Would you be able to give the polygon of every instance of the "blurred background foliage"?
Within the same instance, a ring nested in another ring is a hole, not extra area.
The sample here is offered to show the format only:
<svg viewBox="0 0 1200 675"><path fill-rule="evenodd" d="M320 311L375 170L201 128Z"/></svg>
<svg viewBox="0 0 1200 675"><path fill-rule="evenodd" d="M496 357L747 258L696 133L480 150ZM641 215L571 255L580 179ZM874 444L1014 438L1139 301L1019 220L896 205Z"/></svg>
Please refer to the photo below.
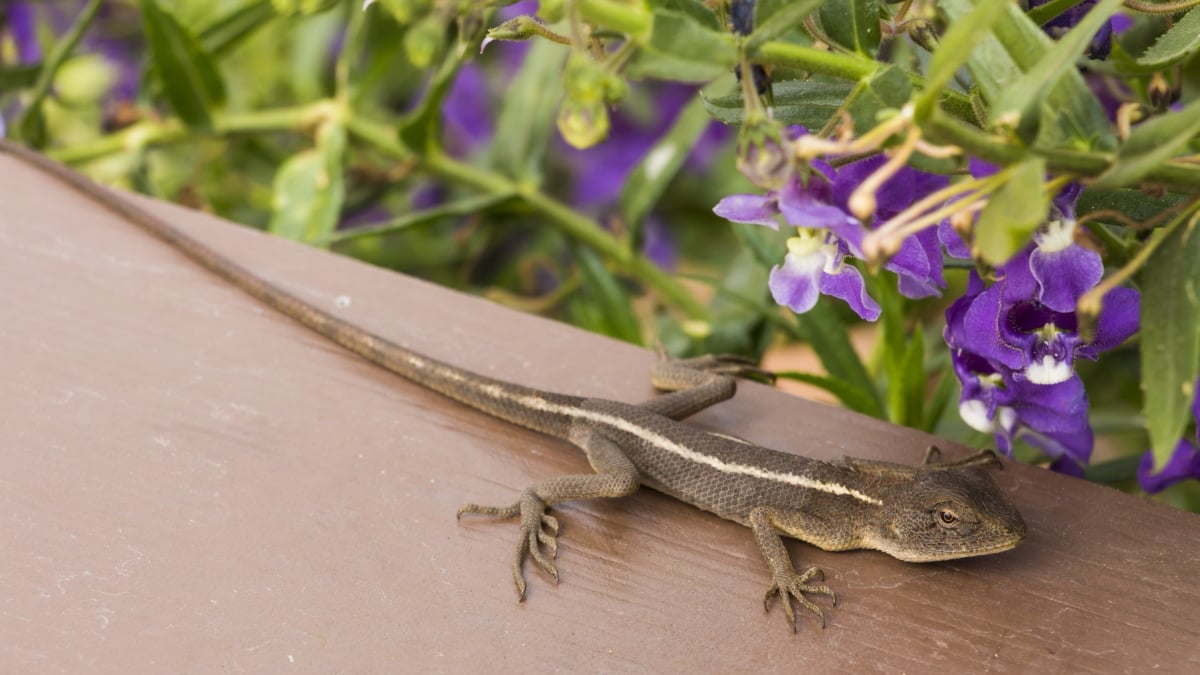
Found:
<svg viewBox="0 0 1200 675"><path fill-rule="evenodd" d="M758 358L801 344L820 364L784 374L855 410L978 446L990 445L992 436L969 429L956 414L960 391L942 335L946 305L964 292L969 262L948 260L945 297L913 301L898 294L891 271L867 279L885 312L879 324L864 324L845 305L824 301L802 316L775 305L767 289L767 272L780 259L787 233L727 222L711 210L721 197L756 190L737 170L737 132L746 108L720 24L724 6L672 0L638 3L588 3L588 19L607 18L599 37L648 31L638 18L654 12L655 25L639 51L622 57L619 83L591 70L576 50L544 39L480 44L486 30L523 14L564 15L563 3L494 4L383 0L365 8L359 0L55 0L7 3L0 13L0 111L8 134L102 180L220 215L227 219L414 275L636 344L662 344L674 356L731 352ZM854 72L848 58L815 75L803 64L774 66L774 106L781 119L822 130L847 111L860 133L880 112L911 95L909 80L899 71ZM1139 354L1135 343L1078 366L1092 399L1091 423L1103 439L1088 477L1129 489L1147 440L1141 409ZM898 2L760 3L783 17L773 34L810 47L823 37L849 55L866 38L881 61L921 61L920 36L894 41L847 32L837 10L868 11L877 27ZM567 86L603 100L600 132L604 140L583 151L569 145L557 128ZM1118 43L1114 69L1146 49L1168 28L1162 17L1143 20ZM960 75L945 105L972 120L981 103ZM1170 488L1159 498L1200 511L1200 493L1194 481ZM1148 218L1178 197L1129 192L1125 212L1142 202ZM1145 101L1159 94L1147 77L1134 83ZM1028 462L1045 459L1023 444L1016 453ZM1080 204L1080 215L1107 204Z"/></svg>

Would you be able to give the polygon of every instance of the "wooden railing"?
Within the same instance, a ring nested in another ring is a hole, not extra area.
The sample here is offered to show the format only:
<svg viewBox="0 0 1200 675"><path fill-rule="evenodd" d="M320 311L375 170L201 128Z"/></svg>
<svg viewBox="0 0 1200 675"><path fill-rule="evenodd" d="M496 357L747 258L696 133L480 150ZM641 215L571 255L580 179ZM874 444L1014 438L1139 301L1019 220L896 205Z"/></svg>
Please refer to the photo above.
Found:
<svg viewBox="0 0 1200 675"><path fill-rule="evenodd" d="M252 672L606 671L1181 672L1200 668L1200 518L1096 485L1009 463L997 476L1028 520L1029 539L1009 554L915 566L872 552L826 553L795 541L789 546L797 565L819 565L840 598L823 630L807 615L794 636L776 605L765 614L761 602L769 578L748 530L646 490L618 502L570 504L555 510L561 523L559 587L528 565L529 598L518 605L508 569L515 523L454 519L462 502L508 503L532 480L586 469L586 461L570 447L476 414L372 367L269 311L51 180L0 156L0 373L1 558L0 671L211 672L236 668ZM653 395L646 379L651 353L356 262L274 239L169 204L143 202L264 274L374 330L439 358L501 378L558 391L637 401ZM917 463L931 437L747 383L736 398L696 417L694 423L774 447L827 458L845 454ZM942 443L950 457L966 450Z"/></svg>

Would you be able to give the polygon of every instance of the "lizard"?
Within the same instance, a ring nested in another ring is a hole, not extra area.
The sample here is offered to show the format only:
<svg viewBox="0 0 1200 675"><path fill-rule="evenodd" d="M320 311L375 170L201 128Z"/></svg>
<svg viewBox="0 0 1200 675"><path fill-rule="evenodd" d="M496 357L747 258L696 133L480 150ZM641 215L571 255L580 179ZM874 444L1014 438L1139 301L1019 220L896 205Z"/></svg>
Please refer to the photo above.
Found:
<svg viewBox="0 0 1200 675"><path fill-rule="evenodd" d="M798 623L793 601L825 623L824 611L812 600L825 595L836 606L836 596L816 566L798 573L781 537L795 538L826 550L874 549L907 562L931 562L997 553L1015 548L1026 536L1026 526L1018 510L984 465L1001 465L994 451L985 450L957 462L936 462L940 452L932 446L918 466L855 458L827 461L770 449L683 423L683 419L735 395L737 378L768 374L739 357L711 355L677 360L661 356L651 371L651 384L666 393L639 404L553 393L487 377L426 356L355 325L268 280L131 201L32 150L0 138L0 150L61 181L112 212L132 222L254 298L374 364L495 418L566 441L582 450L595 473L554 477L536 482L522 490L516 502L508 506L463 505L456 517L472 514L519 520L518 539L511 555L511 572L520 602L526 596L525 563L530 560L557 584L558 520L547 510L566 501L625 497L645 486L750 529L769 570L771 583L762 601L766 610L777 596L793 632Z"/></svg>

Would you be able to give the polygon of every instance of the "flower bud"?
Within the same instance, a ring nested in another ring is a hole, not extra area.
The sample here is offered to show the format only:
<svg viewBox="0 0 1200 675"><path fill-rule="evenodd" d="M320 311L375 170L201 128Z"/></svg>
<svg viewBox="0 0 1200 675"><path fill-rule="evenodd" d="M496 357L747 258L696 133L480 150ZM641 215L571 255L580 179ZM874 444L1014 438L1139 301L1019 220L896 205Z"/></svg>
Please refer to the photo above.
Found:
<svg viewBox="0 0 1200 675"><path fill-rule="evenodd" d="M609 120L606 106L601 102L590 102L565 98L561 105L557 121L557 126L564 140L574 148L585 149L593 146L606 139L609 128Z"/></svg>
<svg viewBox="0 0 1200 675"><path fill-rule="evenodd" d="M488 30L483 47L492 41L520 41L529 39L535 35L538 25L535 19L526 15L520 15L504 22Z"/></svg>
<svg viewBox="0 0 1200 675"><path fill-rule="evenodd" d="M606 138L609 130L609 120L606 105L620 99L626 91L624 82L610 72L603 66L582 53L573 53L568 61L564 75L564 99L559 112L557 123L564 140L574 147L582 149L593 146Z"/></svg>

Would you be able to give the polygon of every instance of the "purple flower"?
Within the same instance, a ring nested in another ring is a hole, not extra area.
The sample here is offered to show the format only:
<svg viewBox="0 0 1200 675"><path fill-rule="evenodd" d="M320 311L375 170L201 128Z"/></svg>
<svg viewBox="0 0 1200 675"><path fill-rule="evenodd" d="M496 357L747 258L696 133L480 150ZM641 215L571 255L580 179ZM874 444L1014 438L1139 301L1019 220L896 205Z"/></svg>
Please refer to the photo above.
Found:
<svg viewBox="0 0 1200 675"><path fill-rule="evenodd" d="M1099 353L1117 346L1136 331L1138 323L1139 296L1136 290L1123 288L1113 289L1104 299L1104 305L1098 320L1095 340L1084 344L1077 332L1075 301L1100 280L1098 276L1086 287L1068 275L1074 274L1076 260L1068 256L1043 261L1042 274L1046 281L1039 280L1034 271L1037 247L1028 247L996 272L1001 278L973 299L963 318L962 333L952 336L963 347L1016 373L1021 377L1037 384L1055 384L1070 378L1074 372L1073 363L1076 356L1095 360ZM1064 304L1051 307L1050 300Z"/></svg>
<svg viewBox="0 0 1200 675"><path fill-rule="evenodd" d="M783 266L774 266L770 273L768 284L773 297L778 304L787 306L797 313L807 312L814 306L820 293L843 299L863 320L874 321L880 316L881 308L866 292L864 281L859 270L844 263L845 252L833 234L802 233L802 235L788 240L788 250Z"/></svg>
<svg viewBox="0 0 1200 675"><path fill-rule="evenodd" d="M1042 26L1043 30L1053 38L1058 39L1081 21L1096 4L1096 0L1083 0L1057 16ZM1087 54L1089 58L1099 60L1106 59L1111 49L1113 26L1113 21L1110 17L1101 27L1093 37L1088 46ZM1032 8L1047 4L1051 0L1031 0L1028 6Z"/></svg>
<svg viewBox="0 0 1200 675"><path fill-rule="evenodd" d="M672 232L660 218L652 215L646 219L643 231L642 254L663 270L672 270L676 268L679 256L678 247Z"/></svg>
<svg viewBox="0 0 1200 675"><path fill-rule="evenodd" d="M470 155L487 144L493 136L493 129L490 106L481 104L488 96L487 78L477 63L469 62L461 68L447 94L442 110L446 146L451 155L461 157Z"/></svg>
<svg viewBox="0 0 1200 675"><path fill-rule="evenodd" d="M800 314L811 309L820 293L843 299L863 320L874 321L880 314L879 305L866 293L861 273L844 262L847 257L863 258L862 243L868 229L850 213L847 202L854 190L886 161L882 156L853 162L837 170L824 162L812 161L807 176L794 170L784 185L763 195L735 194L720 200L713 212L731 221L777 228L780 215L788 225L798 228L801 235L788 240L788 251L783 265L772 268L769 284L774 300ZM945 284L942 274L941 248L936 233L930 230L905 239L897 253L883 267L898 274L901 293L910 299L938 295ZM904 167L882 184L876 196L878 218L885 219L894 216L922 197L946 186L949 179Z"/></svg>
<svg viewBox="0 0 1200 675"><path fill-rule="evenodd" d="M625 186L630 173L654 145L670 128L678 114L696 94L695 86L676 83L663 83L651 89L647 109L640 115L633 99L610 116L610 129L607 139L585 151L569 146L558 137L554 155L570 166L577 177L573 184L572 203L585 209L605 208L615 203ZM710 122L708 129L689 155L689 167L703 166L728 136L728 129L715 122Z"/></svg>
<svg viewBox="0 0 1200 675"><path fill-rule="evenodd" d="M1093 435L1087 420L1088 401L1081 381L1077 375L1054 385L1038 385L1018 378L1011 372L969 352L956 351L952 362L964 389L959 408L960 415L967 424L979 431L994 434L997 447L1001 452L1011 455L1014 440L1019 438L1057 458L1056 465L1059 470L1076 468L1089 459L1093 443Z"/></svg>
<svg viewBox="0 0 1200 675"><path fill-rule="evenodd" d="M1192 439L1181 438L1168 461L1157 474L1153 473L1154 459L1152 452L1147 451L1140 462L1137 474L1138 482L1147 493L1156 493L1175 483L1189 479L1200 479L1200 394L1193 398L1192 410L1197 426L1197 430ZM1194 391L1200 391L1200 380L1197 380Z"/></svg>
<svg viewBox="0 0 1200 675"><path fill-rule="evenodd" d="M1098 283L1104 270L1098 254L1074 242L1074 201L1080 190L1069 186L1054 202L1051 221L1036 235L1033 242L996 271L997 281L985 289L982 279L972 270L967 293L947 309L945 338L951 349L955 371L964 388L959 413L973 428L994 433L1001 451L1010 452L1012 439L1019 437L1059 459L1055 468L1075 471L1089 459L1093 437L1087 422L1087 397L1073 364L1076 358L1096 359L1099 353L1117 346L1137 331L1140 296L1134 289L1116 288L1105 295L1094 338L1086 343L1079 334L1075 307L1079 298Z"/></svg>

